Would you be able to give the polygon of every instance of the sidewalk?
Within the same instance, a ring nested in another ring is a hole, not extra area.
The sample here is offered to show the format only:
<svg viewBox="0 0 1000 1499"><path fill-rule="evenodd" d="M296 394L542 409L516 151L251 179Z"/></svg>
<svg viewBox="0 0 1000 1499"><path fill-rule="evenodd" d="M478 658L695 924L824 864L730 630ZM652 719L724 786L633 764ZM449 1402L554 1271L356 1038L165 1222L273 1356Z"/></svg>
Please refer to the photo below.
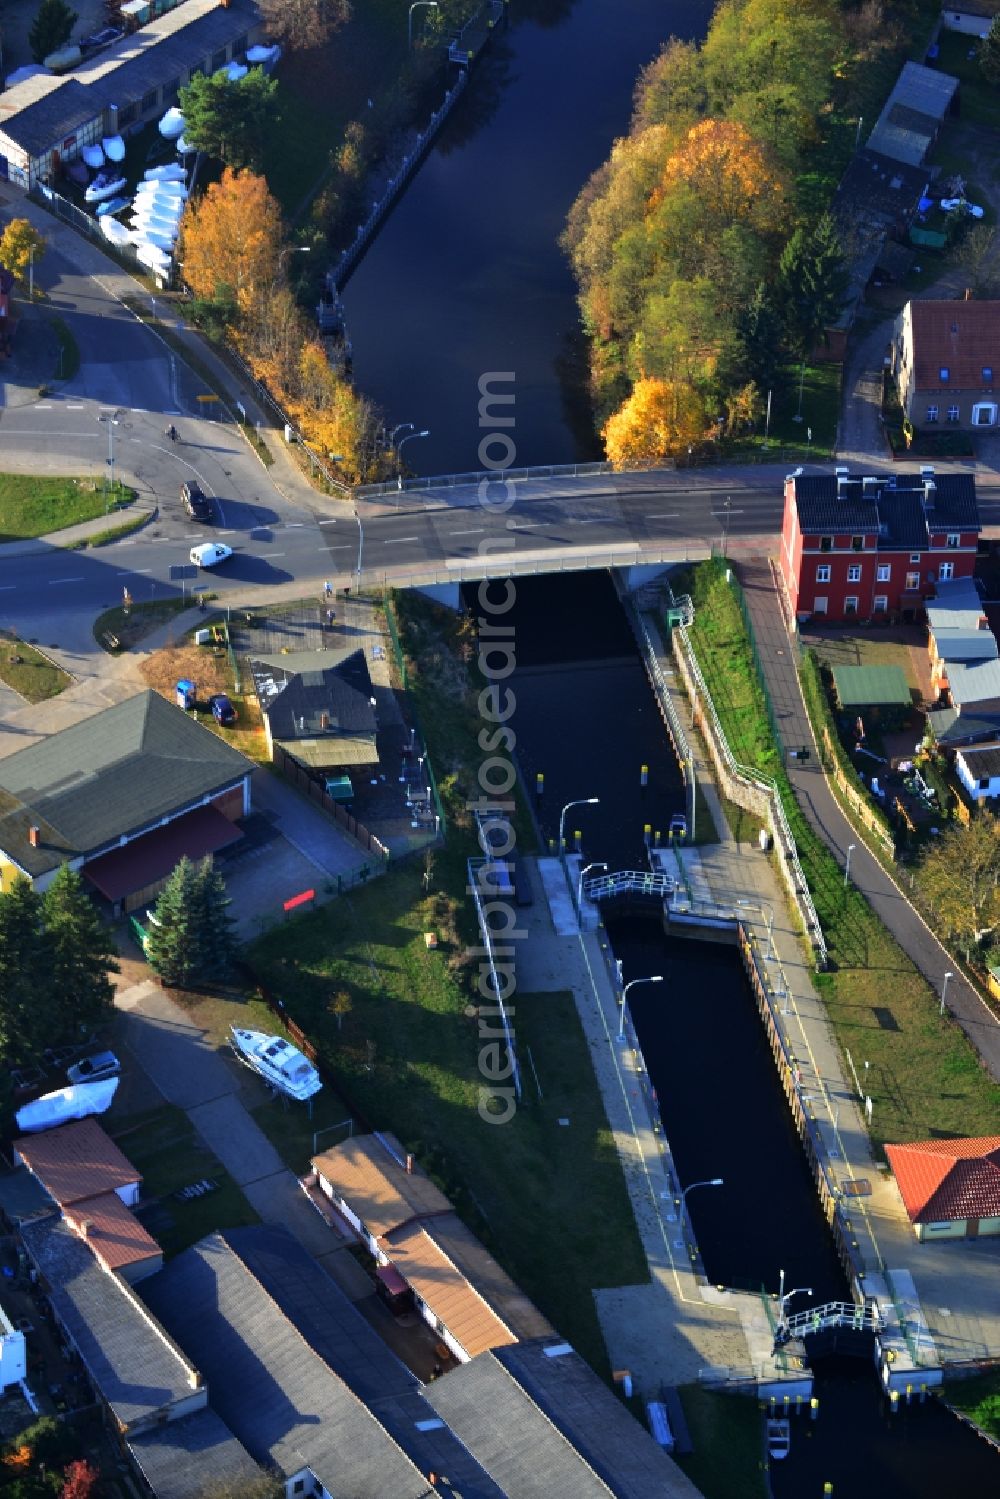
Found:
<svg viewBox="0 0 1000 1499"><path fill-rule="evenodd" d="M841 810L828 785L802 699L797 675L798 643L790 638L768 558L755 558L740 562L737 569L753 626L762 670L785 746L810 745L811 760L787 762L786 769L806 817L842 866L852 844L851 873L854 883L901 947L911 958L936 993L940 991L944 972L956 970L947 992L948 1006L994 1078L1000 1082L1000 1024L894 881L870 851Z"/></svg>
<svg viewBox="0 0 1000 1499"><path fill-rule="evenodd" d="M130 520L142 515L142 526L157 517L158 508L154 502L138 498L122 510L117 508L89 520L41 536L0 544L0 562L6 563L10 560L22 556L40 553L56 548L72 548L88 542L94 537L101 535Z"/></svg>

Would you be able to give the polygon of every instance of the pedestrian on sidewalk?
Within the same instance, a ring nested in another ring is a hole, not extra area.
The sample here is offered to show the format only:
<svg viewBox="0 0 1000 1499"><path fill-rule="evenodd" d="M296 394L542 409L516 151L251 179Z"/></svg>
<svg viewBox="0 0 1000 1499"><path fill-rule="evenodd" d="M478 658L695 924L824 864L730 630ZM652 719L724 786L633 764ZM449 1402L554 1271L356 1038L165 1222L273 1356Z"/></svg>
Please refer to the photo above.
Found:
<svg viewBox="0 0 1000 1499"><path fill-rule="evenodd" d="M324 581L324 597L329 600L333 597L333 584L329 581Z"/></svg>

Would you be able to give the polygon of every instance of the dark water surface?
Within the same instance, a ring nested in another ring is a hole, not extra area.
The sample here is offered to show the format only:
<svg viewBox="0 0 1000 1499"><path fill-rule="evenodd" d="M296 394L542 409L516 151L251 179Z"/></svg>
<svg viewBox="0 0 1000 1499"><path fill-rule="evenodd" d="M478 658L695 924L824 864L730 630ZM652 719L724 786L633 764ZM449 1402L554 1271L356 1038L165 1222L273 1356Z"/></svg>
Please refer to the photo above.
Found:
<svg viewBox="0 0 1000 1499"><path fill-rule="evenodd" d="M786 1269L786 1288L812 1287L814 1302L847 1298L847 1288L735 948L665 935L656 920L621 917L607 921L608 934L626 980L662 973L666 982L632 989L630 1006L682 1183L722 1176L724 1187L697 1189L687 1200L708 1276L713 1282L777 1292L780 1269ZM543 835L555 837L561 804L572 797L601 795L601 806L576 809L567 816L567 828L582 827L587 858L607 860L613 868L642 867L641 823L684 807L681 780L622 609L606 574L517 579L517 600L509 617L515 625L518 756L530 787L536 767L545 768L547 790L539 812ZM826 1481L842 1499L938 1499L944 1494L1000 1495L1000 1460L994 1450L932 1400L891 1414L871 1360L841 1357L816 1361L819 1418L793 1421L791 1456L770 1469L775 1499L820 1499ZM650 765L650 791L637 790L636 765L643 759ZM805 1308L811 1299L800 1295L791 1304L792 1311Z"/></svg>
<svg viewBox="0 0 1000 1499"><path fill-rule="evenodd" d="M432 434L405 446L405 461L416 473L429 474L479 469L478 380L485 371L514 371L517 397L513 434L519 465L573 461L600 456L585 397L586 359L570 267L558 244L568 209L588 177L607 158L613 140L627 131L636 76L670 34L703 36L713 5L707 0L511 0L509 25L476 66L465 94L431 152L345 289L344 302L353 345L356 385L383 407L389 427L408 421Z"/></svg>

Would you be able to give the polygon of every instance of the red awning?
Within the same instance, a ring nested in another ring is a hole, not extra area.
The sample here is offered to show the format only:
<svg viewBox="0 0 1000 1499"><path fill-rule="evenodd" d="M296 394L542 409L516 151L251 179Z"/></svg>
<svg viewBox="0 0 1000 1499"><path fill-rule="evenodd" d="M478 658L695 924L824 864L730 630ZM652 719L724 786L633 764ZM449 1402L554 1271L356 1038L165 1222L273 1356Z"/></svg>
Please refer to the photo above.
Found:
<svg viewBox="0 0 1000 1499"><path fill-rule="evenodd" d="M212 805L194 810L147 834L86 864L81 872L108 901L116 902L167 877L185 855L194 861L242 839L242 831Z"/></svg>
<svg viewBox="0 0 1000 1499"><path fill-rule="evenodd" d="M409 1289L408 1284L392 1263L378 1266L376 1272L377 1278L392 1296L399 1296L405 1294Z"/></svg>

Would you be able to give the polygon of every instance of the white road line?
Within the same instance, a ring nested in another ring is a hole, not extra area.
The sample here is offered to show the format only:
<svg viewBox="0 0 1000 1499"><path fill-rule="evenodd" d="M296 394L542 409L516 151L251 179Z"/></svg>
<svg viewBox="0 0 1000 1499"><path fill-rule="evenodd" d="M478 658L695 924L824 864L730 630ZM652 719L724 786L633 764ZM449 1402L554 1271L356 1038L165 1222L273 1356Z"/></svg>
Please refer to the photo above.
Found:
<svg viewBox="0 0 1000 1499"><path fill-rule="evenodd" d="M283 557L288 554L282 553L272 553L267 554L268 558Z"/></svg>
<svg viewBox="0 0 1000 1499"><path fill-rule="evenodd" d="M304 527L305 523L295 522L291 523L286 523L282 529L295 529Z"/></svg>
<svg viewBox="0 0 1000 1499"><path fill-rule="evenodd" d="M117 573L117 576L122 577L150 574L153 570L149 567L144 569L130 569L123 571Z"/></svg>
<svg viewBox="0 0 1000 1499"><path fill-rule="evenodd" d="M53 409L51 404L40 404L36 403L34 410L35 409L39 411L45 411Z"/></svg>
<svg viewBox="0 0 1000 1499"><path fill-rule="evenodd" d="M130 408L131 414L146 414L149 408ZM181 414L178 412L174 413L165 413L168 414Z"/></svg>
<svg viewBox="0 0 1000 1499"><path fill-rule="evenodd" d="M0 591L14 591L18 585L0 585Z"/></svg>
<svg viewBox="0 0 1000 1499"><path fill-rule="evenodd" d="M420 538L416 536L411 537L397 538L390 538L383 540L383 544L387 545L392 544L403 544L411 542L417 542Z"/></svg>
<svg viewBox="0 0 1000 1499"><path fill-rule="evenodd" d="M328 551L339 550L353 550L353 546L350 544L343 544L327 548Z"/></svg>
<svg viewBox="0 0 1000 1499"><path fill-rule="evenodd" d="M646 516L647 519L679 518L681 512L670 512L666 513L653 513Z"/></svg>
<svg viewBox="0 0 1000 1499"><path fill-rule="evenodd" d="M482 534L486 528L470 528L472 529L455 530L447 534L454 536Z"/></svg>
<svg viewBox="0 0 1000 1499"><path fill-rule="evenodd" d="M543 524L542 522L526 522L512 521L508 520L505 527L510 530L517 530L533 528Z"/></svg>
<svg viewBox="0 0 1000 1499"><path fill-rule="evenodd" d="M52 579L48 580L49 586L57 586L76 583L84 581L83 576L70 578Z"/></svg>
<svg viewBox="0 0 1000 1499"><path fill-rule="evenodd" d="M320 526L333 525L338 524L335 518L320 519L317 524Z"/></svg>
<svg viewBox="0 0 1000 1499"><path fill-rule="evenodd" d="M235 528L231 528L226 530L221 530L215 534L221 535L225 535L236 534Z"/></svg>
<svg viewBox="0 0 1000 1499"><path fill-rule="evenodd" d="M585 517L574 520L570 519L569 524L573 524L577 525L584 524L594 524L598 523L613 524L617 523L619 517Z"/></svg>
<svg viewBox="0 0 1000 1499"><path fill-rule="evenodd" d="M65 409L70 410L81 410L86 409L82 403L66 403Z"/></svg>
<svg viewBox="0 0 1000 1499"><path fill-rule="evenodd" d="M716 519L724 518L727 515L735 515L745 513L742 508L728 508L723 507L713 513Z"/></svg>
<svg viewBox="0 0 1000 1499"><path fill-rule="evenodd" d="M134 443L139 443L145 440L137 437L130 437L129 440Z"/></svg>

